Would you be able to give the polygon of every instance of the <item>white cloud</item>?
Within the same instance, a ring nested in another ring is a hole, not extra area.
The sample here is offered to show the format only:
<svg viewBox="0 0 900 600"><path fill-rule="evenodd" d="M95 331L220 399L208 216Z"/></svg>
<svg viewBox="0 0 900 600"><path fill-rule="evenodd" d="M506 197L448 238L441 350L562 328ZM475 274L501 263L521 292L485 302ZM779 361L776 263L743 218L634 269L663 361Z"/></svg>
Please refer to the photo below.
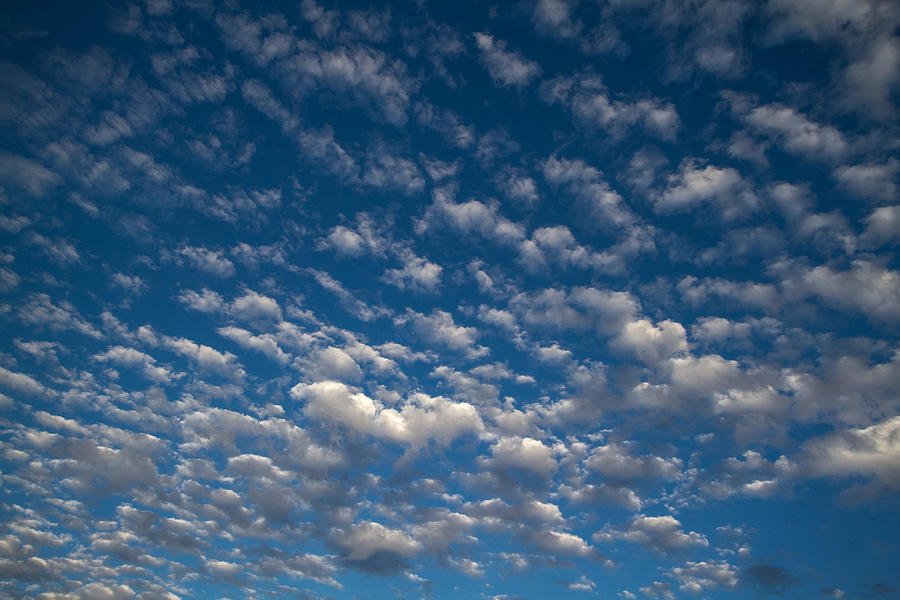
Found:
<svg viewBox="0 0 900 600"><path fill-rule="evenodd" d="M332 534L334 540L350 560L366 560L376 553L385 551L408 557L418 554L422 549L422 545L407 534L400 530L389 528L379 523L370 521L361 521L342 531L337 531Z"/></svg>
<svg viewBox="0 0 900 600"><path fill-rule="evenodd" d="M848 144L841 132L833 126L819 124L809 120L806 116L789 107L777 103L754 108L744 116L745 121L755 130L770 137L788 152L810 159L821 159L836 160L848 152Z"/></svg>
<svg viewBox="0 0 900 600"><path fill-rule="evenodd" d="M545 477L551 476L558 469L558 464L554 456L554 450L536 439L528 437L504 437L497 441L491 448L491 458L485 462L493 469L521 469L534 472Z"/></svg>
<svg viewBox="0 0 900 600"><path fill-rule="evenodd" d="M884 163L870 163L841 166L834 171L834 176L840 185L853 196L864 199L886 201L890 202L896 199L898 195L897 179L900 174L900 161L893 158Z"/></svg>
<svg viewBox="0 0 900 600"><path fill-rule="evenodd" d="M473 199L459 203L453 201L451 189L438 189L433 192L434 202L428 209L417 227L421 233L429 230L438 229L444 224L448 224L464 232L478 233L485 238L501 245L514 245L524 238L524 228L499 214L497 204L487 204Z"/></svg>
<svg viewBox="0 0 900 600"><path fill-rule="evenodd" d="M701 167L692 160L687 160L682 163L678 172L670 175L667 188L659 194L655 200L654 207L659 214L666 214L691 211L706 203L711 203L726 220L745 215L756 208L757 198L746 184L738 171L729 167L722 168L711 165Z"/></svg>
<svg viewBox="0 0 900 600"><path fill-rule="evenodd" d="M688 562L682 567L675 567L670 570L669 575L681 584L679 589L697 595L707 589L718 587L734 588L739 581L736 567L722 560L719 561Z"/></svg>
<svg viewBox="0 0 900 600"><path fill-rule="evenodd" d="M653 135L664 140L673 141L681 125L681 121L673 104L650 98L646 98L631 103L611 98L608 89L604 86L599 77L589 76L559 77L543 84L542 89L545 100L549 102L561 103L569 109L577 123L595 129L600 129L617 138L621 138L638 126Z"/></svg>
<svg viewBox="0 0 900 600"><path fill-rule="evenodd" d="M669 320L662 321L657 326L647 319L642 319L627 323L619 334L610 342L613 347L621 348L633 353L640 359L649 364L653 365L677 353L684 353L688 349L684 327L679 323Z"/></svg>
<svg viewBox="0 0 900 600"><path fill-rule="evenodd" d="M681 530L681 523L670 515L655 517L638 515L623 529L619 530L608 528L594 534L594 541L603 541L624 540L640 544L655 551L667 553L685 550L692 547L704 547L709 545L708 540L702 534L692 531L686 533Z"/></svg>
<svg viewBox="0 0 900 600"><path fill-rule="evenodd" d="M267 323L278 322L282 320L282 311L276 300L270 297L249 290L234 300L229 307L229 311L231 315L239 320L250 323Z"/></svg>
<svg viewBox="0 0 900 600"><path fill-rule="evenodd" d="M223 353L209 346L203 345L184 338L175 338L167 337L165 341L166 346L177 353L189 358L204 371L221 375L236 380L243 380L245 372L237 360L236 356L228 352Z"/></svg>
<svg viewBox="0 0 900 600"><path fill-rule="evenodd" d="M189 290L184 291L178 296L178 300L191 309L199 312L210 313L215 313L223 311L225 307L225 303L220 294L204 287L200 292Z"/></svg>
<svg viewBox="0 0 900 600"><path fill-rule="evenodd" d="M886 206L875 209L869 216L864 219L866 225L866 229L860 237L860 241L864 244L870 247L877 247L883 244L896 244L900 238L900 205L895 205L891 206Z"/></svg>
<svg viewBox="0 0 900 600"><path fill-rule="evenodd" d="M804 444L802 454L796 459L807 474L815 476L850 477L859 476L872 477L894 488L900 487L900 417L891 417L870 426L862 428L841 430L810 440Z"/></svg>
<svg viewBox="0 0 900 600"><path fill-rule="evenodd" d="M441 397L433 397L422 394L413 394L396 408L387 406L383 403L336 381L321 381L311 384L298 384L291 389L292 397L305 402L303 410L307 417L326 422L339 424L361 433L420 448L431 441L448 446L455 438L468 434L478 434L484 427L474 407L468 403L451 401Z"/></svg>
<svg viewBox="0 0 900 600"><path fill-rule="evenodd" d="M22 373L11 371L0 366L0 385L19 394L31 396L38 396L47 394L50 390L30 376Z"/></svg>
<svg viewBox="0 0 900 600"><path fill-rule="evenodd" d="M185 245L177 250L177 257L181 260L185 261L191 267L219 277L226 278L234 276L235 270L233 263L219 250L215 250L207 248L190 246Z"/></svg>
<svg viewBox="0 0 900 600"><path fill-rule="evenodd" d="M677 479L681 475L682 465L681 460L673 457L667 459L652 455L636 456L625 446L615 443L610 443L603 446L597 446L585 460L584 464L587 469L602 475L609 480L628 481L649 478L659 478L671 480Z"/></svg>
<svg viewBox="0 0 900 600"><path fill-rule="evenodd" d="M540 74L541 70L538 64L524 57L521 53L507 50L506 42L500 40L496 40L490 35L482 33L474 33L475 40L481 54L481 60L493 80L498 84L505 86L523 87Z"/></svg>
<svg viewBox="0 0 900 600"><path fill-rule="evenodd" d="M442 267L422 257L417 256L410 252L400 255L404 266L399 269L387 269L383 276L384 281L401 289L407 289L418 291L435 292L441 284Z"/></svg>
<svg viewBox="0 0 900 600"><path fill-rule="evenodd" d="M450 313L436 309L428 316L408 308L405 315L394 320L399 324L410 323L418 335L425 341L430 344L444 347L452 350L465 352L468 356L473 358L484 355L487 350L474 344L480 334L477 328L468 326L457 325Z"/></svg>
<svg viewBox="0 0 900 600"><path fill-rule="evenodd" d="M29 325L43 326L56 331L72 330L95 339L101 339L104 335L81 316L72 304L64 300L54 304L49 295L42 293L37 293L30 296L27 301L21 304L18 309L17 314L20 320Z"/></svg>
<svg viewBox="0 0 900 600"><path fill-rule="evenodd" d="M131 348L120 346L112 346L103 353L95 355L94 359L100 361L135 368L140 368L145 376L149 379L157 383L168 383L171 376L170 370L156 365L156 359L145 353Z"/></svg>
<svg viewBox="0 0 900 600"><path fill-rule="evenodd" d="M811 296L819 297L827 303L841 310L858 311L875 323L893 323L900 320L900 273L865 260L860 259L852 262L849 269L835 270L828 266L822 265L812 268L802 268L793 273L788 273L782 284L787 295L796 299L801 299Z"/></svg>
<svg viewBox="0 0 900 600"><path fill-rule="evenodd" d="M279 347L276 337L272 334L267 334L255 335L249 331L236 327L231 326L227 327L221 327L217 330L220 335L227 338L245 348L257 351L280 363L285 364L290 361L290 356Z"/></svg>

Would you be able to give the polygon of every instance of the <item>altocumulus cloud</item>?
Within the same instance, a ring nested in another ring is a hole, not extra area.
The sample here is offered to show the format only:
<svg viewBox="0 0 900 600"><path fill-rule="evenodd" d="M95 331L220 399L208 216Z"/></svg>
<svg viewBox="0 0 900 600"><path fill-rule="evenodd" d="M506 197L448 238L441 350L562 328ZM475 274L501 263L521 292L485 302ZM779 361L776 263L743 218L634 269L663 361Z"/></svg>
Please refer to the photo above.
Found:
<svg viewBox="0 0 900 600"><path fill-rule="evenodd" d="M0 24L0 509L0 598L136 599L293 597L304 598L725 598L770 595L872 597L897 591L900 438L900 120L900 7L890 0L733 0L609 2L529 0L517 3L414 3L143 1L93 6L38 0L5 9Z"/></svg>

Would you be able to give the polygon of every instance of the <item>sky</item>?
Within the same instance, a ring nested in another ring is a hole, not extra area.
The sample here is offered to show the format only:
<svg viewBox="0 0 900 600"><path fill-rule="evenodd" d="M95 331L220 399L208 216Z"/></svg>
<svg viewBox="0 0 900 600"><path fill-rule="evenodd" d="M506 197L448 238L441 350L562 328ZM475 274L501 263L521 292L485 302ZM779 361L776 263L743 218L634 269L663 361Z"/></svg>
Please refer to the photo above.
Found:
<svg viewBox="0 0 900 600"><path fill-rule="evenodd" d="M900 119L900 4L889 0L528 0L504 2L211 2L207 0L78 3L37 1L5 4L0 16L0 598L112 600L198 598L621 599L900 598Z"/></svg>

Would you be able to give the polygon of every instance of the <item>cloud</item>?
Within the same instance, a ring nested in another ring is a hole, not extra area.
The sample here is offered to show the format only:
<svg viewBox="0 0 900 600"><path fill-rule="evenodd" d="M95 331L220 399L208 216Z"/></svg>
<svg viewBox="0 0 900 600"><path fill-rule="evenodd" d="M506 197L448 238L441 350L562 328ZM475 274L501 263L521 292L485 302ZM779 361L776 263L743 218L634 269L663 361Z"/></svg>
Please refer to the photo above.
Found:
<svg viewBox="0 0 900 600"><path fill-rule="evenodd" d="M861 313L873 323L896 323L900 316L900 273L862 259L852 261L850 268L835 270L825 264L811 268L801 268L787 276L782 284L788 296L797 299L801 299L813 296L820 298L827 304L841 310Z"/></svg>
<svg viewBox="0 0 900 600"><path fill-rule="evenodd" d="M343 551L343 559L347 564L363 570L378 573L390 573L405 570L405 562L401 559L413 557L422 550L422 545L401 530L389 528L379 523L370 521L361 521L344 530L338 530L331 533L335 544Z"/></svg>
<svg viewBox="0 0 900 600"><path fill-rule="evenodd" d="M270 297L249 290L234 300L229 307L229 311L232 316L238 320L250 323L267 323L278 322L282 320L282 311L277 301Z"/></svg>
<svg viewBox="0 0 900 600"><path fill-rule="evenodd" d="M4 184L23 189L31 195L37 197L41 197L62 181L59 175L43 166L40 162L14 154L4 152L0 154L0 179Z"/></svg>
<svg viewBox="0 0 900 600"><path fill-rule="evenodd" d="M46 327L51 330L60 331L71 330L95 339L101 339L104 335L81 316L72 304L64 300L54 304L48 294L42 293L35 293L19 306L17 313L20 320L26 324Z"/></svg>
<svg viewBox="0 0 900 600"><path fill-rule="evenodd" d="M398 324L409 323L420 337L429 344L464 353L471 358L482 356L487 353L487 349L483 347L474 345L480 334L478 329L474 327L457 325L450 313L436 309L429 315L422 314L408 308L405 315L394 320Z"/></svg>
<svg viewBox="0 0 900 600"><path fill-rule="evenodd" d="M305 416L321 421L339 424L361 433L416 447L425 446L430 440L442 445L449 445L455 438L468 434L476 434L482 430L483 424L474 407L468 403L451 401L441 397L433 397L422 394L413 394L395 408L354 390L343 383L335 381L320 381L309 384L298 384L291 389L291 396L306 403L303 409Z"/></svg>
<svg viewBox="0 0 900 600"><path fill-rule="evenodd" d="M551 156L541 166L544 177L552 185L566 188L584 204L586 214L599 225L605 228L614 228L630 225L636 221L636 217L625 203L623 198L604 180L601 172L580 159L568 159Z"/></svg>
<svg viewBox="0 0 900 600"><path fill-rule="evenodd" d="M900 417L891 417L864 428L839 430L810 440L804 443L802 452L795 460L800 466L802 472L811 476L846 477L862 476L875 479L892 488L900 487L900 469L898 459L900 455Z"/></svg>
<svg viewBox="0 0 900 600"><path fill-rule="evenodd" d="M769 137L788 152L810 159L838 160L848 152L849 145L844 136L837 128L827 125L821 125L810 120L804 115L787 106L776 104L758 106L751 110L743 117L746 123L754 130Z"/></svg>
<svg viewBox="0 0 900 600"><path fill-rule="evenodd" d="M184 304L189 308L196 311L206 313L216 313L225 310L225 303L220 294L204 287L200 292L192 290L187 290L183 292L178 296L178 300Z"/></svg>
<svg viewBox="0 0 900 600"><path fill-rule="evenodd" d="M686 160L681 165L678 172L670 175L667 188L658 195L653 203L656 213L669 214L692 211L706 204L710 204L725 219L734 219L752 212L757 207L757 199L754 193L749 189L738 171L729 167L720 168L712 165L700 166L692 160Z"/></svg>
<svg viewBox="0 0 900 600"><path fill-rule="evenodd" d="M399 269L387 269L383 276L384 281L401 289L409 289L415 291L435 292L439 288L441 281L442 266L415 255L410 252L400 255L404 265Z"/></svg>
<svg viewBox="0 0 900 600"><path fill-rule="evenodd" d="M25 374L16 372L0 367L0 384L5 388L14 392L28 396L39 396L48 394L50 390L30 376Z"/></svg>
<svg viewBox="0 0 900 600"><path fill-rule="evenodd" d="M617 138L621 138L635 126L639 126L652 135L666 141L674 141L681 125L681 121L674 105L650 98L629 102L612 99L608 90L599 77L590 74L571 77L559 77L546 82L542 86L543 97L547 102L563 104L570 112L577 123L592 129L601 130Z"/></svg>
<svg viewBox="0 0 900 600"><path fill-rule="evenodd" d="M600 474L612 481L631 481L647 478L677 479L681 473L682 463L678 458L665 459L654 455L636 456L625 446L613 442L605 445L594 448L584 462L585 467L589 470Z"/></svg>
<svg viewBox="0 0 900 600"><path fill-rule="evenodd" d="M639 358L645 362L652 365L677 353L685 353L688 348L684 327L679 323L667 319L655 326L647 318L625 324L620 334L611 341L611 345L632 352Z"/></svg>
<svg viewBox="0 0 900 600"><path fill-rule="evenodd" d="M185 262L191 267L218 277L225 278L234 276L235 270L233 263L219 250L215 250L203 247L183 246L177 250L176 260L180 262Z"/></svg>
<svg viewBox="0 0 900 600"><path fill-rule="evenodd" d="M860 241L864 244L870 247L877 247L882 244L895 244L900 237L900 205L886 206L875 209L868 217L864 219L866 226L865 230L860 237Z"/></svg>
<svg viewBox="0 0 900 600"><path fill-rule="evenodd" d="M729 563L721 561L688 562L682 567L674 567L669 572L670 576L680 582L680 590L694 594L699 594L705 590L718 587L731 588L735 587L739 581L737 569Z"/></svg>
<svg viewBox="0 0 900 600"><path fill-rule="evenodd" d="M185 338L166 338L165 345L175 352L190 359L205 372L218 374L229 379L238 380L243 379L246 373L233 353L221 352L209 346L197 343Z"/></svg>
<svg viewBox="0 0 900 600"><path fill-rule="evenodd" d="M474 200L458 203L453 200L451 190L439 189L433 193L434 202L427 210L418 227L420 232L438 229L445 224L467 233L477 233L489 240L501 245L513 245L524 237L524 228L499 214L497 204L487 204Z"/></svg>
<svg viewBox="0 0 900 600"><path fill-rule="evenodd" d="M872 163L840 166L834 171L834 175L840 186L856 198L885 201L891 201L897 198L898 189L897 180L900 173L900 161L893 158L884 163Z"/></svg>
<svg viewBox="0 0 900 600"><path fill-rule="evenodd" d="M508 50L505 42L501 40L495 40L493 36L483 33L474 33L475 40L481 56L481 60L494 82L502 86L523 87L540 74L541 70L538 64L526 58L520 53Z"/></svg>
<svg viewBox="0 0 900 600"><path fill-rule="evenodd" d="M100 354L95 355L94 359L100 361L140 369L145 377L157 383L168 383L172 374L168 368L162 367L156 365L156 359L149 355L136 349L120 346L112 346L106 351Z"/></svg>
<svg viewBox="0 0 900 600"><path fill-rule="evenodd" d="M655 517L640 515L629 522L625 528L619 530L607 528L594 534L594 541L606 541L623 540L640 544L657 552L668 553L684 551L694 547L707 547L709 543L706 537L696 532L692 531L686 533L681 530L681 523L670 515Z"/></svg>
<svg viewBox="0 0 900 600"><path fill-rule="evenodd" d="M523 469L547 477L553 474L558 468L553 449L545 445L539 440L528 437L504 437L495 443L491 448L491 457L486 463L491 469Z"/></svg>
<svg viewBox="0 0 900 600"><path fill-rule="evenodd" d="M241 328L230 326L218 328L218 333L245 348L259 352L276 361L285 364L290 361L290 355L286 353L279 347L276 336L269 334L254 335L251 332Z"/></svg>

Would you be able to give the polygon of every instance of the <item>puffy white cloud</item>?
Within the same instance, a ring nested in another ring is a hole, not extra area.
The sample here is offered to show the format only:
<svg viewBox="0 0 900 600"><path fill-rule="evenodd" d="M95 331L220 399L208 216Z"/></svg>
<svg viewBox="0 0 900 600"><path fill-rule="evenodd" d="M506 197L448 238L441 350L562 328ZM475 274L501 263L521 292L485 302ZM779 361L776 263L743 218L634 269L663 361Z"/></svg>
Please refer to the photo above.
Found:
<svg viewBox="0 0 900 600"><path fill-rule="evenodd" d="M727 360L717 354L711 354L698 357L692 356L678 357L670 359L671 369L671 382L682 392L699 396L708 396L718 391L722 391L738 387L743 381L743 375L738 362L733 360Z"/></svg>
<svg viewBox="0 0 900 600"><path fill-rule="evenodd" d="M356 160L335 138L334 132L329 126L321 129L308 129L301 132L297 137L298 143L305 156L312 162L328 172L348 182L356 182L360 168Z"/></svg>
<svg viewBox="0 0 900 600"><path fill-rule="evenodd" d="M444 224L448 224L464 232L478 233L487 239L502 245L514 245L525 237L524 228L499 214L497 204L488 204L474 200L458 203L453 200L451 192L445 189L437 189L433 194L434 201L418 225L418 230L423 233L428 230L439 228Z"/></svg>
<svg viewBox="0 0 900 600"><path fill-rule="evenodd" d="M428 343L459 351L463 351L469 356L474 358L486 354L486 349L475 346L475 342L481 333L474 327L457 325L450 313L436 309L428 316L408 308L405 315L394 320L399 323L410 323L416 332L420 336Z"/></svg>
<svg viewBox="0 0 900 600"><path fill-rule="evenodd" d="M898 174L900 174L900 162L896 159L891 159L884 163L868 163L852 165L844 165L837 168L833 174L840 185L854 197L865 199L890 202L896 200L900 188L897 184Z"/></svg>
<svg viewBox="0 0 900 600"><path fill-rule="evenodd" d="M72 330L95 339L101 339L104 335L81 316L72 304L64 300L54 304L49 295L44 293L37 293L32 295L24 302L19 305L17 315L21 321L29 325L43 326L56 331Z"/></svg>
<svg viewBox="0 0 900 600"><path fill-rule="evenodd" d="M201 247L188 246L186 245L179 248L176 255L176 260L185 262L191 267L199 270L219 277L226 278L234 276L235 272L234 264L224 255L222 251Z"/></svg>
<svg viewBox="0 0 900 600"><path fill-rule="evenodd" d="M579 488L575 488L565 485L560 485L559 492L571 502L587 505L609 505L620 506L635 512L640 511L643 505L642 501L635 491L625 486L619 486L604 483L600 484L587 484Z"/></svg>
<svg viewBox="0 0 900 600"><path fill-rule="evenodd" d="M565 556L596 557L600 557L599 553L582 538L575 534L565 531L551 530L535 531L531 538L532 543L541 550L553 554L557 554Z"/></svg>
<svg viewBox="0 0 900 600"><path fill-rule="evenodd" d="M166 338L165 343L171 350L190 359L204 371L215 373L236 380L242 380L246 373L237 360L236 356L228 352L221 352L211 347L183 338Z"/></svg>
<svg viewBox="0 0 900 600"><path fill-rule="evenodd" d="M276 300L248 289L247 292L233 301L229 307L229 311L232 316L240 320L251 323L255 323L278 322L282 320L282 311Z"/></svg>
<svg viewBox="0 0 900 600"><path fill-rule="evenodd" d="M860 259L852 262L849 269L835 270L828 266L822 265L812 268L801 268L793 272L788 272L782 284L789 296L798 299L814 296L839 309L860 312L869 320L876 323L894 323L900 319L900 273L866 260Z"/></svg>
<svg viewBox="0 0 900 600"><path fill-rule="evenodd" d="M839 158L848 151L848 144L841 132L832 126L819 124L811 121L804 115L787 106L776 104L769 104L752 109L744 118L750 127L763 134L769 136L787 151L811 159L833 160Z"/></svg>
<svg viewBox="0 0 900 600"><path fill-rule="evenodd" d="M244 329L230 326L218 328L218 333L245 348L257 351L285 365L290 360L290 356L279 347L276 336L272 334L267 334L255 335Z"/></svg>
<svg viewBox="0 0 900 600"><path fill-rule="evenodd" d="M640 515L629 522L625 528L619 530L608 528L594 534L594 541L611 541L620 539L640 544L655 551L667 553L681 551L693 547L704 547L709 545L708 540L702 534L692 531L686 533L681 530L681 523L670 515L655 517Z"/></svg>
<svg viewBox="0 0 900 600"><path fill-rule="evenodd" d="M501 40L496 40L490 35L482 33L475 33L475 40L480 52L482 61L494 82L504 86L523 87L540 74L541 70L538 64L524 57L521 53L508 50L505 42Z"/></svg>
<svg viewBox="0 0 900 600"><path fill-rule="evenodd" d="M170 370L156 365L156 359L146 353L130 348L122 346L113 346L103 353L95 355L94 359L99 361L136 368L140 368L145 376L152 381L159 383L167 383L171 376Z"/></svg>
<svg viewBox="0 0 900 600"><path fill-rule="evenodd" d="M866 228L860 238L861 242L870 247L877 247L883 244L896 244L900 238L900 205L894 205L876 208L869 216L865 218Z"/></svg>
<svg viewBox="0 0 900 600"><path fill-rule="evenodd" d="M524 324L563 331L567 330L582 331L596 330L597 334L604 335L620 331L624 325L633 319L639 308L636 298L627 292L610 291L591 287L576 287L569 291L555 288L550 288L528 294L522 292L511 299L509 305L512 310Z"/></svg>
<svg viewBox="0 0 900 600"><path fill-rule="evenodd" d="M688 562L682 567L675 567L669 571L670 576L679 582L681 590L697 595L707 589L718 587L734 588L739 582L737 569L729 563L721 561Z"/></svg>
<svg viewBox="0 0 900 600"><path fill-rule="evenodd" d="M408 196L414 195L424 189L425 181L415 163L406 158L392 155L385 150L375 148L372 153L374 155L367 160L361 180L363 184L381 190L396 190Z"/></svg>
<svg viewBox="0 0 900 600"><path fill-rule="evenodd" d="M483 428L483 423L474 406L465 402L456 402L440 397L432 397L421 393L412 395L396 408L387 406L383 403L336 381L321 381L309 384L298 384L291 389L292 397L305 402L303 410L307 417L326 422L339 424L361 433L416 447L423 446L432 440L446 446L460 436L479 433Z"/></svg>
<svg viewBox="0 0 900 600"><path fill-rule="evenodd" d="M187 290L183 292L178 296L178 300L191 309L199 312L210 313L216 313L224 310L225 306L225 302L218 292L204 288L199 292L192 290Z"/></svg>
<svg viewBox="0 0 900 600"><path fill-rule="evenodd" d="M756 196L748 187L738 171L730 167L717 167L712 165L700 166L691 160L686 160L682 164L678 172L670 175L667 188L655 198L654 208L658 213L666 214L691 211L706 203L711 203L726 220L745 215L756 208L757 202Z"/></svg>
<svg viewBox="0 0 900 600"><path fill-rule="evenodd" d="M604 180L601 172L580 159L568 159L551 156L541 166L544 177L551 185L568 188L585 206L587 214L599 225L610 230L616 226L629 225L636 221L636 216L625 204L623 198Z"/></svg>
<svg viewBox="0 0 900 600"><path fill-rule="evenodd" d="M250 79L244 82L241 87L241 93L245 100L274 121L278 122L284 131L289 132L296 130L299 126L299 119L286 107L275 96L266 84L258 80Z"/></svg>
<svg viewBox="0 0 900 600"><path fill-rule="evenodd" d="M46 394L51 391L32 377L25 374L12 371L0 366L0 385L7 389L17 393L32 396L38 396Z"/></svg>
<svg viewBox="0 0 900 600"><path fill-rule="evenodd" d="M603 446L596 447L584 461L585 467L591 471L601 474L611 480L631 480L647 478L677 479L681 473L682 461L675 457L667 459L652 455L637 456L633 454L627 446L615 443L610 443Z"/></svg>
<svg viewBox="0 0 900 600"><path fill-rule="evenodd" d="M671 585L668 583L653 581L650 585L639 588L639 591L645 596L658 599L674 600L675 596L671 589ZM621 595L626 598L636 598L636 596L632 593L625 591Z"/></svg>
<svg viewBox="0 0 900 600"><path fill-rule="evenodd" d="M491 448L491 458L485 462L490 468L504 470L511 469L531 471L546 478L550 476L558 469L558 464L554 456L554 449L546 445L539 440L528 437L504 437L497 441Z"/></svg>
<svg viewBox="0 0 900 600"><path fill-rule="evenodd" d="M61 182L61 177L56 173L46 168L38 161L6 152L0 152L0 178L7 184L24 190L33 196L40 197L52 189Z"/></svg>
<svg viewBox="0 0 900 600"><path fill-rule="evenodd" d="M456 569L470 577L477 578L483 577L485 575L484 566L477 562L467 558L455 558L451 557L448 560Z"/></svg>
<svg viewBox="0 0 900 600"><path fill-rule="evenodd" d="M840 430L811 440L805 443L801 455L796 459L805 473L815 476L850 477L857 476L872 477L893 488L900 487L900 417L891 417L868 427L853 429Z"/></svg>
<svg viewBox="0 0 900 600"><path fill-rule="evenodd" d="M379 523L370 521L361 521L344 530L332 532L332 536L335 542L345 553L347 558L353 561L366 560L374 554L381 552L387 552L406 557L416 556L422 549L423 545L401 530L389 528Z"/></svg>
<svg viewBox="0 0 900 600"><path fill-rule="evenodd" d="M636 124L654 136L667 140L674 140L681 123L674 105L654 99L646 98L632 103L612 99L609 92L597 76L559 77L546 83L541 87L546 101L563 103L570 111L577 123L592 128L598 128L615 137L625 136Z"/></svg>
<svg viewBox="0 0 900 600"><path fill-rule="evenodd" d="M654 326L649 319L641 319L627 323L619 334L611 342L612 346L624 349L635 354L639 358L648 364L652 365L677 353L687 352L688 347L684 327L679 323L667 319Z"/></svg>
<svg viewBox="0 0 900 600"><path fill-rule="evenodd" d="M362 377L363 373L358 363L344 350L333 346L318 350L309 356L301 359L305 371L311 376L319 378L326 378L351 381L359 381Z"/></svg>
<svg viewBox="0 0 900 600"><path fill-rule="evenodd" d="M885 117L896 113L896 104L890 96L900 77L900 44L896 36L881 35L871 42L865 53L846 68L844 78L848 84L849 92L848 101L850 105L866 109L878 116Z"/></svg>
<svg viewBox="0 0 900 600"><path fill-rule="evenodd" d="M436 291L441 282L442 267L422 257L416 256L410 252L405 254L400 258L403 262L403 268L386 270L383 276L383 280L401 289L420 290L430 292Z"/></svg>

